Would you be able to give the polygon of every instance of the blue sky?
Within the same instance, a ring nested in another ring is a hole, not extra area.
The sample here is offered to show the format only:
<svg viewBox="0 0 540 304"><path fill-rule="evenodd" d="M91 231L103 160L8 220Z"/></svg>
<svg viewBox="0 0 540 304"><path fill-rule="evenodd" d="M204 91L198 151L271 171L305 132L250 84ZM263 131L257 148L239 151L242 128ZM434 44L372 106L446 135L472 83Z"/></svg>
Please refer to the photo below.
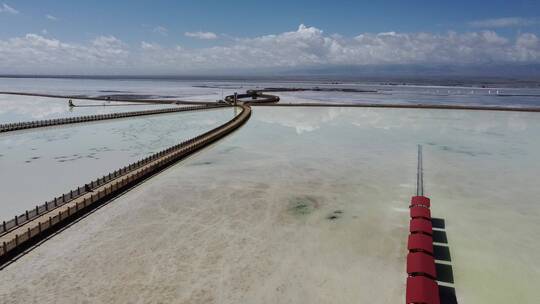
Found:
<svg viewBox="0 0 540 304"><path fill-rule="evenodd" d="M458 63L484 64L497 61L511 64L539 62L540 1L531 0L513 1L296 1L163 1L104 1L0 0L0 69L24 72L32 67L45 71L75 71L88 67L105 71L113 69L128 71L138 61L140 69L155 72L179 73L197 70L211 70L218 63L229 60L228 64L218 64L216 68L225 69L243 64L242 58L246 58L246 67L279 68L325 65L438 64L451 62L453 55ZM6 48L24 50L31 54L41 54L44 59L24 68L25 55ZM231 61L225 57L239 51L239 46L252 47L254 43L265 45L264 49L255 47ZM166 58L168 63L141 62L141 57L148 58L150 50L156 59ZM277 60L267 51L275 47L276 55L290 57L283 60ZM386 49L386 57L395 55L393 60L375 56ZM60 65L54 61L61 57L70 61ZM462 60L464 49L468 49L466 60ZM78 58L76 52L85 53Z"/></svg>

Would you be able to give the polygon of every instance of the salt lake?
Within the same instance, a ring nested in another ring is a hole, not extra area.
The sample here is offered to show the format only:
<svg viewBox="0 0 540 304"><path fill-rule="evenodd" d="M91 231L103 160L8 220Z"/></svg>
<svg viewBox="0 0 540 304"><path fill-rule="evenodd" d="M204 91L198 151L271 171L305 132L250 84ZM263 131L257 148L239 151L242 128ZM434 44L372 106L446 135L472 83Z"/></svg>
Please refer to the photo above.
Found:
<svg viewBox="0 0 540 304"><path fill-rule="evenodd" d="M404 298L406 243L408 232L408 203L415 190L417 144L424 146L425 191L432 199L432 216L445 220L445 229L451 260L446 262L452 269L459 303L507 303L517 299L521 303L534 303L540 279L536 236L540 230L540 210L537 174L540 169L540 121L535 113L512 113L467 111L313 108L256 108L250 121L241 129L212 147L178 164L102 208L25 256L2 271L5 281L0 288L0 299L31 302L44 296L59 303L82 302L133 302L142 297L152 302L269 303L345 303L358 302L397 303ZM31 280L34 293L22 292Z"/></svg>

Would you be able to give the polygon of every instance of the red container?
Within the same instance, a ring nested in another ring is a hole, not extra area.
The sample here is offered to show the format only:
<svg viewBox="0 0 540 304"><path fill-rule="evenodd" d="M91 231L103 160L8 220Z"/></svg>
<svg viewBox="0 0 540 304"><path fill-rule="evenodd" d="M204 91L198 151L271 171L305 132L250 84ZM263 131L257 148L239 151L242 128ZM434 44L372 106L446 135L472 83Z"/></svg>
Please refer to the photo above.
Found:
<svg viewBox="0 0 540 304"><path fill-rule="evenodd" d="M438 285L435 281L428 278L420 276L414 277L407 277L406 298L406 303L408 304L412 303L435 304L440 304Z"/></svg>
<svg viewBox="0 0 540 304"><path fill-rule="evenodd" d="M432 224L430 220L428 220L420 218L414 218L410 220L410 232L413 233L422 233L430 235L434 234L433 233Z"/></svg>
<svg viewBox="0 0 540 304"><path fill-rule="evenodd" d="M422 196L413 196L411 200L411 206L424 206L428 208L430 207L430 200L428 197Z"/></svg>
<svg viewBox="0 0 540 304"><path fill-rule="evenodd" d="M432 237L425 234L416 233L414 234L410 234L408 238L408 250L412 252L422 251L431 255L433 255L433 241Z"/></svg>
<svg viewBox="0 0 540 304"><path fill-rule="evenodd" d="M436 273L435 262L434 257L425 253L421 252L412 252L407 255L407 273L412 276L426 276L432 279L436 279Z"/></svg>
<svg viewBox="0 0 540 304"><path fill-rule="evenodd" d="M427 220L431 220L431 216L430 209L429 209L425 207L418 206L414 206L410 208L410 217L413 218L422 218Z"/></svg>

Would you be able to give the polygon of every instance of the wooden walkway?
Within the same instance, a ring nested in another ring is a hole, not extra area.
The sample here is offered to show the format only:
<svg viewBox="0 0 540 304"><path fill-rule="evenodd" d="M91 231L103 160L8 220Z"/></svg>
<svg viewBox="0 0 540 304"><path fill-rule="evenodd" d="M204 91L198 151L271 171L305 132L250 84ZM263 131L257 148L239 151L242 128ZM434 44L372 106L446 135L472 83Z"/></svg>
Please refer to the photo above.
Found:
<svg viewBox="0 0 540 304"><path fill-rule="evenodd" d="M200 110L225 107L223 105L216 104L214 105L206 105L196 106L180 107L161 109L126 112L92 115L73 117L33 121L23 122L4 124L0 124L0 133L20 130L53 126L88 122L106 120L118 119L132 117L153 115L182 112L191 111L196 111Z"/></svg>
<svg viewBox="0 0 540 304"><path fill-rule="evenodd" d="M278 104L280 97L260 92L249 92L235 96L243 99L237 107L241 109L241 113L230 121L212 130L108 174L44 204L15 217L11 220L2 222L0 226L0 265L20 250L32 244L33 241L47 235L59 227L86 213L110 198L119 194L154 174L231 133L248 120L251 114L251 106L320 107L358 107L381 108L416 109L482 110L499 111L540 112L540 107L507 107L485 106L404 104L338 104L318 103ZM59 125L140 116L228 107L228 104L214 103L198 103L198 106L96 115L0 125L0 133L18 130ZM10 94L52 97L69 98L69 96L0 92L0 94ZM164 101L134 100L124 100L134 102L177 103L184 103L176 101ZM226 101L230 103L235 101L234 96L227 96ZM98 98L84 98L73 96L78 99L105 100Z"/></svg>
<svg viewBox="0 0 540 304"><path fill-rule="evenodd" d="M0 237L0 265L11 256L32 243L33 240L38 239L51 232L57 227L65 224L95 208L109 198L119 194L136 184L169 166L220 139L231 133L245 123L251 115L251 107L241 104L241 112L228 122L203 134L174 146L128 166L108 175L107 180L104 176L102 182L91 189L78 196L59 205L36 209L43 211L28 219L28 211L26 215L28 220L18 222L16 226L4 230Z"/></svg>

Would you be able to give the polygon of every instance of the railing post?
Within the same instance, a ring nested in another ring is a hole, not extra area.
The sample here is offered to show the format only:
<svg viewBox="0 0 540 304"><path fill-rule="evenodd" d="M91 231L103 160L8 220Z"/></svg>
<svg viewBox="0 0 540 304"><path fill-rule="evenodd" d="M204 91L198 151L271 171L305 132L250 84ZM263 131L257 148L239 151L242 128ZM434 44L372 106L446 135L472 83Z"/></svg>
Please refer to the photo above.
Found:
<svg viewBox="0 0 540 304"><path fill-rule="evenodd" d="M27 209L25 212L26 219L28 222L29 218L29 214Z"/></svg>
<svg viewBox="0 0 540 304"><path fill-rule="evenodd" d="M3 229L4 233L6 230L7 232L6 221L3 221Z"/></svg>

